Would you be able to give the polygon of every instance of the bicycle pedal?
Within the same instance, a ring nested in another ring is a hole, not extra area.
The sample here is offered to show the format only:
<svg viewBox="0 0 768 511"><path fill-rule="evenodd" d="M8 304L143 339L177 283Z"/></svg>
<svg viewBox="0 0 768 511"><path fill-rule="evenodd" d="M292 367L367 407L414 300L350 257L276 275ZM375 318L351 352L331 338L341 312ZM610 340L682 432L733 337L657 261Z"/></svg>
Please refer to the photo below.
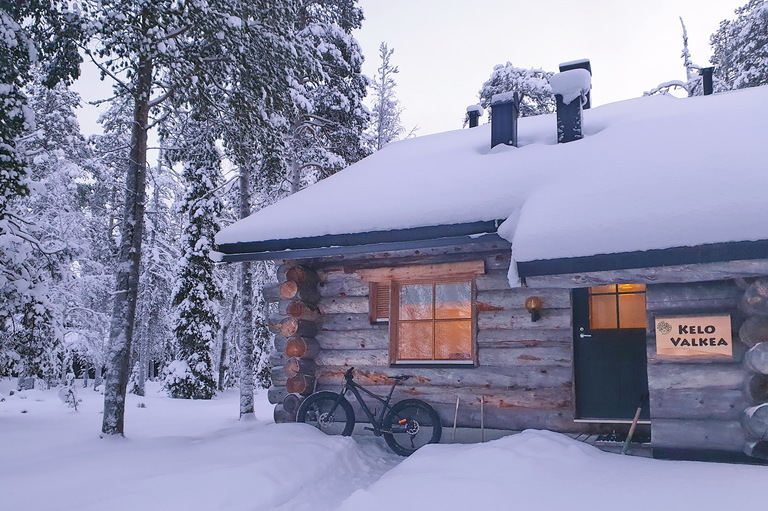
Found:
<svg viewBox="0 0 768 511"><path fill-rule="evenodd" d="M375 429L371 427L365 427L362 429L370 431L375 431Z"/></svg>

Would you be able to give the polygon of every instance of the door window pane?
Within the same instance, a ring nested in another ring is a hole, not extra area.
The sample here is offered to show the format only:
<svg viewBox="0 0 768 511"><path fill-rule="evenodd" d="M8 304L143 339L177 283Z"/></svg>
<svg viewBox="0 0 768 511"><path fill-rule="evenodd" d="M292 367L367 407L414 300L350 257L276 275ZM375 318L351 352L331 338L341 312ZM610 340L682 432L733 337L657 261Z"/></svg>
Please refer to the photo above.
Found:
<svg viewBox="0 0 768 511"><path fill-rule="evenodd" d="M632 294L619 294L618 298L619 302L619 309L620 313L619 324L621 328L646 328L646 306L644 293L634 293Z"/></svg>
<svg viewBox="0 0 768 511"><path fill-rule="evenodd" d="M616 293L616 285L604 285L602 286L595 286L590 288L589 291L590 294L599 294L612 293Z"/></svg>
<svg viewBox="0 0 768 511"><path fill-rule="evenodd" d="M616 301L616 295L612 294L606 295L593 295L589 297L590 307L590 329L614 329L618 327L618 323Z"/></svg>
<svg viewBox="0 0 768 511"><path fill-rule="evenodd" d="M435 305L436 309L435 314L435 319L448 319L471 318L471 285L468 281L461 283L437 284L435 288Z"/></svg>
<svg viewBox="0 0 768 511"><path fill-rule="evenodd" d="M400 289L399 319L403 320L433 319L433 304L432 285L403 285Z"/></svg>

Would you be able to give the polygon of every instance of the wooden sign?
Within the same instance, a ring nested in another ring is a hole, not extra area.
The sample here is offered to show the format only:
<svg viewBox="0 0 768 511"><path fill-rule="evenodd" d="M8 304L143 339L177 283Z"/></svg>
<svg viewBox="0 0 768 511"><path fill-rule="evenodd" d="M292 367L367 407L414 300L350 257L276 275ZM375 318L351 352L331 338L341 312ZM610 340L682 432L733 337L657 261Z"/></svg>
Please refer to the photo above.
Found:
<svg viewBox="0 0 768 511"><path fill-rule="evenodd" d="M731 326L731 316L725 315L678 317L655 317L657 357L733 357Z"/></svg>

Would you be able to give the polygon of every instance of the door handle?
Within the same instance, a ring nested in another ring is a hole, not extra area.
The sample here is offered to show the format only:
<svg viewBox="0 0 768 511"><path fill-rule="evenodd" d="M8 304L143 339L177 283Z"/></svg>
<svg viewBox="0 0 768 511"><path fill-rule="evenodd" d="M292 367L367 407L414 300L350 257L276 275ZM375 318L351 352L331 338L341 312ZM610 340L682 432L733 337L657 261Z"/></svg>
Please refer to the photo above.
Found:
<svg viewBox="0 0 768 511"><path fill-rule="evenodd" d="M583 339L586 338L591 338L592 336L592 335L584 333L584 327L581 327L579 337Z"/></svg>

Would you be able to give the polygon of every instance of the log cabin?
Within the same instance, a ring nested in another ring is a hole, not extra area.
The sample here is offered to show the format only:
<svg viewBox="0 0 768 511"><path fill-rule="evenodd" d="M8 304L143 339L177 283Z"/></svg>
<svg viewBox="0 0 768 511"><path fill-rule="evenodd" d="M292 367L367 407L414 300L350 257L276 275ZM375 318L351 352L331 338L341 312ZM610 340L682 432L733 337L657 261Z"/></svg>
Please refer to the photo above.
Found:
<svg viewBox="0 0 768 511"><path fill-rule="evenodd" d="M277 337L270 397L277 421L292 421L303 397L316 390L339 388L344 370L354 365L358 382L384 391L393 375L413 374L396 397L420 397L434 406L447 426L517 430L537 428L572 434L626 433L639 408L639 423L656 458L758 461L768 457L768 165L765 155L768 129L768 86L688 98L650 96L589 108L591 69L587 60L565 64L551 82L557 105L557 113L517 119L520 99L513 93L493 97L490 123L478 125L479 107L468 108L470 128L395 142L342 171L222 230L216 238L222 261L273 260L280 264L277 289L281 317L270 320Z"/></svg>

